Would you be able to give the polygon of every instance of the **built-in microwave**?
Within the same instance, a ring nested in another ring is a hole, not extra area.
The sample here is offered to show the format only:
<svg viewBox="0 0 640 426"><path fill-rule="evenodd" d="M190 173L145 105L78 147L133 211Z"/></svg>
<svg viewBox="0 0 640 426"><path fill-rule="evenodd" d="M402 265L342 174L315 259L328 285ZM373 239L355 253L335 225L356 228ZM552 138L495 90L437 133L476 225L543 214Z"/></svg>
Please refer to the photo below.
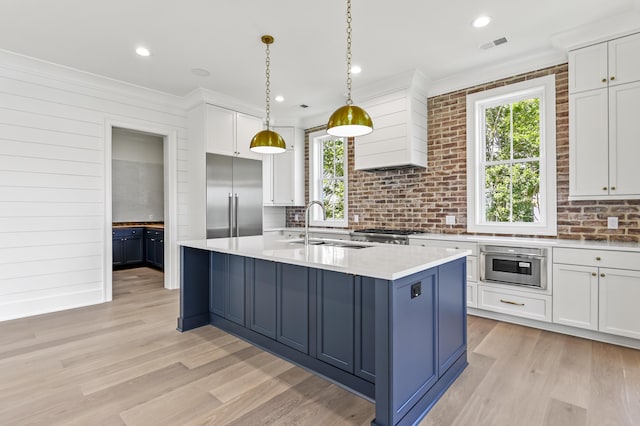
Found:
<svg viewBox="0 0 640 426"><path fill-rule="evenodd" d="M548 248L513 247L486 245L480 245L480 277L481 281L492 282L511 285L525 286L542 289L546 289L547 283L547 266Z"/></svg>

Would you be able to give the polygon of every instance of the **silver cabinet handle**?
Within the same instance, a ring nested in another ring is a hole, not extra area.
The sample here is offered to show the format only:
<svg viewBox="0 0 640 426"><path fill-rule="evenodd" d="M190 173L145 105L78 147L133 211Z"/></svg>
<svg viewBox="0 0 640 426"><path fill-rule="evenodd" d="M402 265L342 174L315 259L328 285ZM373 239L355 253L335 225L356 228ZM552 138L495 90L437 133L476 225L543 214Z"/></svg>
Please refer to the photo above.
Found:
<svg viewBox="0 0 640 426"><path fill-rule="evenodd" d="M238 215L238 211L239 197L237 193L235 195L235 216L234 221L235 219L235 224L236 232L235 230L236 235L234 236L239 237L239 232Z"/></svg>
<svg viewBox="0 0 640 426"><path fill-rule="evenodd" d="M233 237L233 227L232 223L233 213L233 202L232 193L228 193L228 206L229 214L228 221L229 237Z"/></svg>
<svg viewBox="0 0 640 426"><path fill-rule="evenodd" d="M525 304L523 303L519 303L511 301L500 299L500 302L503 303L512 305L521 306L525 306Z"/></svg>

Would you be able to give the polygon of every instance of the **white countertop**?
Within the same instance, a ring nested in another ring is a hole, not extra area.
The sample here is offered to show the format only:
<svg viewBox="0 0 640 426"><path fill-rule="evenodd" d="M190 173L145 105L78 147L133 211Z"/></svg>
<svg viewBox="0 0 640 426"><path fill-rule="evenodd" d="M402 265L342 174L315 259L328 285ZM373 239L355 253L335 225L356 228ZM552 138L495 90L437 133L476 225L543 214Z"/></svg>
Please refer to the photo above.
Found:
<svg viewBox="0 0 640 426"><path fill-rule="evenodd" d="M319 245L310 245L296 244L289 240L284 240L279 236L251 236L249 237L223 238L203 240L183 241L178 245L199 249L231 254L272 261L389 280L394 280L467 256L471 251L436 247L409 246L367 243L370 247L359 249Z"/></svg>
<svg viewBox="0 0 640 426"><path fill-rule="evenodd" d="M436 240L463 241L478 243L502 245L541 247L594 249L611 250L637 251L640 252L640 244L629 242L615 242L601 241L560 239L544 238L536 238L497 236L467 235L461 234L416 234L409 236L409 239L426 240Z"/></svg>

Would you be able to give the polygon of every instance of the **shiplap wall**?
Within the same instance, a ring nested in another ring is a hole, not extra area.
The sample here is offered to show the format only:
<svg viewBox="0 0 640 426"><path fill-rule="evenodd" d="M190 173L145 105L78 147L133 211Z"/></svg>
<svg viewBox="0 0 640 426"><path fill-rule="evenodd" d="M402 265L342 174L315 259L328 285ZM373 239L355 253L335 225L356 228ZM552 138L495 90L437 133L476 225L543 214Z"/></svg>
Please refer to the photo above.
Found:
<svg viewBox="0 0 640 426"><path fill-rule="evenodd" d="M177 240L189 238L187 144L185 112L176 106L177 98L46 63L0 51L0 320L20 317L98 303L105 301L105 246L106 194L105 165L112 160L106 157L105 124L108 120L135 122L172 129L177 132Z"/></svg>

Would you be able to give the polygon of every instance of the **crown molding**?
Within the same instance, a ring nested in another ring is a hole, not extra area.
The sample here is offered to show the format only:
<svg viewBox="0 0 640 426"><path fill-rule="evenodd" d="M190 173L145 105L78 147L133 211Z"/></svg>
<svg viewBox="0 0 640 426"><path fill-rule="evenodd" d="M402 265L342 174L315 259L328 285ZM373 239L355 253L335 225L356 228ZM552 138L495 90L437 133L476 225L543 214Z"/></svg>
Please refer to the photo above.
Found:
<svg viewBox="0 0 640 426"><path fill-rule="evenodd" d="M359 102L363 102L402 90L410 89L425 94L427 93L430 81L429 78L418 69L413 69L388 77L384 78L360 87L352 92Z"/></svg>
<svg viewBox="0 0 640 426"><path fill-rule="evenodd" d="M257 117L262 117L264 114L264 109L242 101L229 95L208 89L202 88L198 88L185 95L182 99L180 105L187 111L192 109L203 103L209 104L232 110Z"/></svg>
<svg viewBox="0 0 640 426"><path fill-rule="evenodd" d="M35 79L39 78L54 82L58 85L83 93L124 103L138 105L153 109L161 109L168 113L184 116L184 110L178 106L182 98L177 96L114 79L28 56L6 50L0 49L0 68L13 73L30 76Z"/></svg>
<svg viewBox="0 0 640 426"><path fill-rule="evenodd" d="M540 69L565 63L567 62L567 53L556 49L548 49L517 58L511 61L501 62L495 65L479 68L475 68L447 77L437 80L432 81L428 91L428 96L431 97L469 88L479 85L529 72Z"/></svg>
<svg viewBox="0 0 640 426"><path fill-rule="evenodd" d="M626 13L600 20L596 22L581 26L572 29L552 36L551 41L553 46L566 50L570 50L609 40L634 33L640 31L640 0L635 0L634 5L634 9Z"/></svg>

